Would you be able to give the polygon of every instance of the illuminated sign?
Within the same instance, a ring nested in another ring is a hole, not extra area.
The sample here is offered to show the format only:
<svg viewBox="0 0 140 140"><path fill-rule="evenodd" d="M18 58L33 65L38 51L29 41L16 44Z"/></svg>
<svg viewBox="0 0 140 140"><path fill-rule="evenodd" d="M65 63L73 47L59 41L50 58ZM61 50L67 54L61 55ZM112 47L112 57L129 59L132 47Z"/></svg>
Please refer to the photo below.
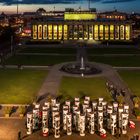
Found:
<svg viewBox="0 0 140 140"><path fill-rule="evenodd" d="M64 19L67 20L93 20L97 18L97 15L94 13L65 13L64 15Z"/></svg>

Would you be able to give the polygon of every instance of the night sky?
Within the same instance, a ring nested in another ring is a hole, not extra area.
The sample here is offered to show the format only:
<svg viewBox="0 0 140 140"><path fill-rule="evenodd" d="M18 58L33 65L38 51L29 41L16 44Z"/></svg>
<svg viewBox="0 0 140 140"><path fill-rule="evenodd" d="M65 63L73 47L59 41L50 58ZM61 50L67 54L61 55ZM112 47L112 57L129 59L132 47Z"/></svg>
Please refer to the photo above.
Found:
<svg viewBox="0 0 140 140"><path fill-rule="evenodd" d="M35 11L39 8L43 8L47 11L54 10L54 6L55 8L55 10L63 10L66 8L72 8L78 9L80 6L83 10L88 8L88 0L18 0L19 6L19 12L21 13L25 11ZM90 0L91 2L91 8L97 8L98 11L107 11L117 9L123 12L129 12L129 13L134 11L135 12L139 12L140 14L140 0ZM10 12L15 13L16 11L16 6L17 0L0 0L0 7L1 5L0 12L1 12L12 13Z"/></svg>

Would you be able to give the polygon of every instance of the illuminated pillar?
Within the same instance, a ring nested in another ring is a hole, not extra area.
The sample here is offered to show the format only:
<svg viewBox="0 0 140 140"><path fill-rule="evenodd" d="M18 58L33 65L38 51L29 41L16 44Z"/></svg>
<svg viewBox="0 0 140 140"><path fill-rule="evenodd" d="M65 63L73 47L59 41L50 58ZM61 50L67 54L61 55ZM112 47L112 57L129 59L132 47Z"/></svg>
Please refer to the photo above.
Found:
<svg viewBox="0 0 140 140"><path fill-rule="evenodd" d="M121 124L122 128L121 126L122 132L122 134L126 134L127 132L128 121L129 117L127 116L130 116L126 113L122 113L121 116L122 122L122 126Z"/></svg>
<svg viewBox="0 0 140 140"><path fill-rule="evenodd" d="M112 113L111 116L111 121L110 119L111 123L111 134L114 135L116 134L117 122L117 114Z"/></svg>
<svg viewBox="0 0 140 140"><path fill-rule="evenodd" d="M70 33L69 29L69 25L67 25L67 40L69 40L69 31Z"/></svg>
<svg viewBox="0 0 140 140"><path fill-rule="evenodd" d="M105 25L103 25L103 40L105 40Z"/></svg>
<svg viewBox="0 0 140 140"><path fill-rule="evenodd" d="M82 35L83 33L82 37L84 41L84 25L82 25L83 30Z"/></svg>
<svg viewBox="0 0 140 140"><path fill-rule="evenodd" d="M100 40L100 25L98 25L98 40Z"/></svg>
<svg viewBox="0 0 140 140"><path fill-rule="evenodd" d="M79 119L80 123L79 121L80 125L80 136L85 136L85 115L80 115L80 121Z"/></svg>
<svg viewBox="0 0 140 140"><path fill-rule="evenodd" d="M126 40L126 25L124 25L124 40Z"/></svg>
<svg viewBox="0 0 140 140"><path fill-rule="evenodd" d="M114 25L114 41L115 39L115 26L117 25Z"/></svg>
<svg viewBox="0 0 140 140"><path fill-rule="evenodd" d="M108 25L108 30L109 28L108 32L109 36L109 41L110 39L110 25Z"/></svg>
<svg viewBox="0 0 140 140"><path fill-rule="evenodd" d="M37 39L37 35L38 37L37 32L37 25L32 25L32 33L33 39Z"/></svg>
<svg viewBox="0 0 140 140"><path fill-rule="evenodd" d="M95 123L94 116L94 112L91 112L89 116L90 120L89 118L89 130L90 134L94 134L95 130Z"/></svg>
<svg viewBox="0 0 140 140"><path fill-rule="evenodd" d="M57 26L57 40L59 40L59 25L55 25Z"/></svg>
<svg viewBox="0 0 140 140"><path fill-rule="evenodd" d="M96 25L93 25L93 40L95 40L95 36L94 33L95 35L94 29L95 31L94 26Z"/></svg>
<svg viewBox="0 0 140 140"><path fill-rule="evenodd" d="M68 113L66 117L66 123L67 131L67 135L71 135L72 133L72 114Z"/></svg>
<svg viewBox="0 0 140 140"><path fill-rule="evenodd" d="M42 25L38 25L38 39L42 39Z"/></svg>
<svg viewBox="0 0 140 140"><path fill-rule="evenodd" d="M28 135L32 134L33 128L33 114L29 113L27 113L27 133Z"/></svg>
<svg viewBox="0 0 140 140"><path fill-rule="evenodd" d="M89 41L89 25L87 25L87 38Z"/></svg>
<svg viewBox="0 0 140 140"><path fill-rule="evenodd" d="M60 115L56 115L58 116L55 116L54 121L54 133L55 131L54 137L56 138L60 138Z"/></svg>
<svg viewBox="0 0 140 140"><path fill-rule="evenodd" d="M121 39L120 36L120 24L119 27L119 41Z"/></svg>
<svg viewBox="0 0 140 140"><path fill-rule="evenodd" d="M54 40L54 25L52 23L52 40Z"/></svg>
<svg viewBox="0 0 140 140"><path fill-rule="evenodd" d="M47 39L47 25L43 25L43 39Z"/></svg>
<svg viewBox="0 0 140 140"><path fill-rule="evenodd" d="M48 136L48 110L43 110L42 113L42 130L43 136Z"/></svg>

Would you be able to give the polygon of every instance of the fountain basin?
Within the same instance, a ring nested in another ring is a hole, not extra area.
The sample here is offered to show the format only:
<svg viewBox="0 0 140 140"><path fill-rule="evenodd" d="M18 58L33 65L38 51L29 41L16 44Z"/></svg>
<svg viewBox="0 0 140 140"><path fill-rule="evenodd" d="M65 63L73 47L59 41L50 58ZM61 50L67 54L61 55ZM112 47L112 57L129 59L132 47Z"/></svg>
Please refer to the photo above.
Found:
<svg viewBox="0 0 140 140"><path fill-rule="evenodd" d="M78 74L91 75L98 74L102 72L99 68L96 68L93 64L89 63L85 63L84 66L84 68L81 68L81 63L70 63L63 65L60 69L60 71L63 71L70 74Z"/></svg>

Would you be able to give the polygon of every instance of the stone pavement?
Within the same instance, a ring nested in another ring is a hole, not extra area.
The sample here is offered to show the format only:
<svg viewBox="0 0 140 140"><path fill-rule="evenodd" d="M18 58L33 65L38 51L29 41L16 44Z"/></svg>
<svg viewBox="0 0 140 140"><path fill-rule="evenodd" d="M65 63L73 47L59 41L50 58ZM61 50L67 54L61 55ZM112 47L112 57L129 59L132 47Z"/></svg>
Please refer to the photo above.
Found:
<svg viewBox="0 0 140 140"><path fill-rule="evenodd" d="M18 132L21 131L21 140L56 140L53 135L54 134L50 134L49 137L43 137L41 131L41 130L35 132L31 135L27 135L26 132L25 119L0 119L0 140L18 140ZM102 140L99 135L95 134L91 135L87 133L86 132L86 136L84 137L79 136L79 133L74 133L70 136L68 136L64 133L61 132L61 137L58 139L65 140L97 140ZM135 133L136 133L140 134L140 122L137 122L136 124L136 128L130 130L128 127L128 133L127 135L123 135L119 138L117 139L116 137L112 136L111 136L108 132L106 140L130 140Z"/></svg>

